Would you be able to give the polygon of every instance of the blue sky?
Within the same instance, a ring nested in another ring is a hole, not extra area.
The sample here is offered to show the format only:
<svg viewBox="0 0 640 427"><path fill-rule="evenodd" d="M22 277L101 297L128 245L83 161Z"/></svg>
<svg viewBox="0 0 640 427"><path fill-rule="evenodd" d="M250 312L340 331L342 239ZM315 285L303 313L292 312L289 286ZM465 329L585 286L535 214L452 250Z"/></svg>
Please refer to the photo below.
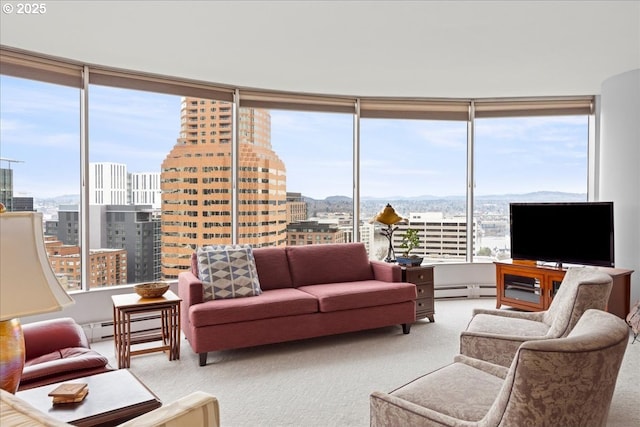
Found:
<svg viewBox="0 0 640 427"><path fill-rule="evenodd" d="M25 161L12 164L15 196L49 197L78 193L79 169L79 90L2 76L0 82L0 157ZM492 119L476 120L476 195L547 191L586 192L587 144L587 119L583 117L544 117L540 118ZM440 196L464 195L466 186L466 122L365 119L361 122L361 195L382 197L432 195ZM159 171L161 162L179 137L180 97L96 86L91 86L89 98L90 161L127 163L129 172ZM335 195L352 196L353 119L351 115L295 112L273 110L272 115L272 145L287 167L287 189L318 199Z"/></svg>

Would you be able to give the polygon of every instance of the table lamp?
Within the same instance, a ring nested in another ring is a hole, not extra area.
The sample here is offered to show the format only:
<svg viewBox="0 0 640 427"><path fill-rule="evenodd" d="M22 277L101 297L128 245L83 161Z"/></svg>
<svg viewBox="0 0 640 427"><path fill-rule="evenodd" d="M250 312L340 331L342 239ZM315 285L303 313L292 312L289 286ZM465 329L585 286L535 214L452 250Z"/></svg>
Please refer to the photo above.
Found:
<svg viewBox="0 0 640 427"><path fill-rule="evenodd" d="M14 394L17 391L25 361L24 340L21 326L18 318L60 310L74 302L58 281L48 259L44 241L42 214L34 212L13 212L1 213L4 207L0 205L0 388Z"/></svg>
<svg viewBox="0 0 640 427"><path fill-rule="evenodd" d="M405 221L403 218L398 215L390 204L387 204L384 209L373 218L373 221L378 222L387 226L380 233L387 238L389 243L387 256L384 261L387 262L395 262L395 254L392 241L393 232L397 230L398 228L395 224Z"/></svg>

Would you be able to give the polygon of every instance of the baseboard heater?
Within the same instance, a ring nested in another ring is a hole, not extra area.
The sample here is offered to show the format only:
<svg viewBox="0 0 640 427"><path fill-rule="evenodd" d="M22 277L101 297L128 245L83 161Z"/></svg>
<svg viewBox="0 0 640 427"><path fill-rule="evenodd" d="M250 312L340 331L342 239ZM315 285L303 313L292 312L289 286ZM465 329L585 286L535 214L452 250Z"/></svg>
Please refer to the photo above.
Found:
<svg viewBox="0 0 640 427"><path fill-rule="evenodd" d="M112 319L100 322L95 322L81 325L86 333L89 342L95 342L112 339L114 338L114 323ZM136 317L131 319L131 328L132 332L149 332L158 331L160 328L160 314L156 315L152 315Z"/></svg>
<svg viewBox="0 0 640 427"><path fill-rule="evenodd" d="M479 284L470 284L467 283L463 284L451 284L442 286L434 285L434 299L461 298L496 297L496 287L495 283Z"/></svg>

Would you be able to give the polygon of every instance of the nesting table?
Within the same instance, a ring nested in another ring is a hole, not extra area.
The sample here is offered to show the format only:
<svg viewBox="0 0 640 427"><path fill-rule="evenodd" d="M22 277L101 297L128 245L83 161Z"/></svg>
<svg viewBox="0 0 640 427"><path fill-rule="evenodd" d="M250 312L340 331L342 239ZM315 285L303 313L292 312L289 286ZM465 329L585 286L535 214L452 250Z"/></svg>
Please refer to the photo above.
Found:
<svg viewBox="0 0 640 427"><path fill-rule="evenodd" d="M119 368L130 368L131 356L160 351L168 351L169 360L177 360L180 356L180 305L181 299L170 290L158 298L142 298L137 293L112 295L113 304L114 336L115 350ZM147 317L151 314L160 314L161 327L157 329L138 331L132 331L131 325L133 321ZM158 345L152 346L147 345L142 348L131 349L133 345L154 343Z"/></svg>

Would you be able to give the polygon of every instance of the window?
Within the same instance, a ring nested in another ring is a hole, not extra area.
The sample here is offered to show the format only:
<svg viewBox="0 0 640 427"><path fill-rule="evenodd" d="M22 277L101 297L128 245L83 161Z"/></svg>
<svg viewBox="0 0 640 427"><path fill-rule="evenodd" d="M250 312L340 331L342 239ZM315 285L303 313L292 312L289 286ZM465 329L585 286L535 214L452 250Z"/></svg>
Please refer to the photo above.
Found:
<svg viewBox="0 0 640 427"><path fill-rule="evenodd" d="M80 190L80 165L78 161L80 155L79 92L77 88L2 75L0 79L0 109L2 113L2 125L0 129L0 199L9 211L20 210L34 210L43 213L46 246L51 264L60 281L67 290L72 291L81 289L79 234L77 226L73 226L74 217L67 207L78 203ZM29 208L21 208L19 201L28 201Z"/></svg>
<svg viewBox="0 0 640 427"><path fill-rule="evenodd" d="M588 181L588 115L575 116L559 116L477 119L475 123L475 176L474 221L477 225L476 240L474 247L474 259L478 261L510 258L509 225L509 202L586 201Z"/></svg>
<svg viewBox="0 0 640 427"><path fill-rule="evenodd" d="M347 114L283 110L270 110L272 125L271 139L274 152L282 161L284 167L277 178L281 192L279 198L284 214L279 220L285 232L288 224L295 224L301 221L309 221L319 227L324 223L325 228L318 228L327 242L346 242L346 232L352 230L353 204L353 116ZM294 214L292 210L300 203L305 203L306 210ZM286 204L287 194L296 193L296 200L290 199ZM285 244L288 236L284 235L284 239L280 244ZM330 230L329 224L333 225L338 230ZM312 242L323 243L319 237Z"/></svg>
<svg viewBox="0 0 640 427"><path fill-rule="evenodd" d="M429 262L465 261L465 242L460 240L461 247L442 249L442 239L446 236L439 228L442 223L465 221L466 207L466 155L467 135L466 122L459 121L382 119L361 119L361 159L360 163L361 185L361 240L368 244L370 258L380 260L387 256L388 240L380 234L380 224L371 224L370 220L389 203L399 215L411 221L408 225L399 225L394 235L394 250L399 254L402 234L407 228L417 229L421 243L411 254L425 257ZM438 216L438 228L434 233L427 220ZM455 231L465 237L466 228Z"/></svg>

